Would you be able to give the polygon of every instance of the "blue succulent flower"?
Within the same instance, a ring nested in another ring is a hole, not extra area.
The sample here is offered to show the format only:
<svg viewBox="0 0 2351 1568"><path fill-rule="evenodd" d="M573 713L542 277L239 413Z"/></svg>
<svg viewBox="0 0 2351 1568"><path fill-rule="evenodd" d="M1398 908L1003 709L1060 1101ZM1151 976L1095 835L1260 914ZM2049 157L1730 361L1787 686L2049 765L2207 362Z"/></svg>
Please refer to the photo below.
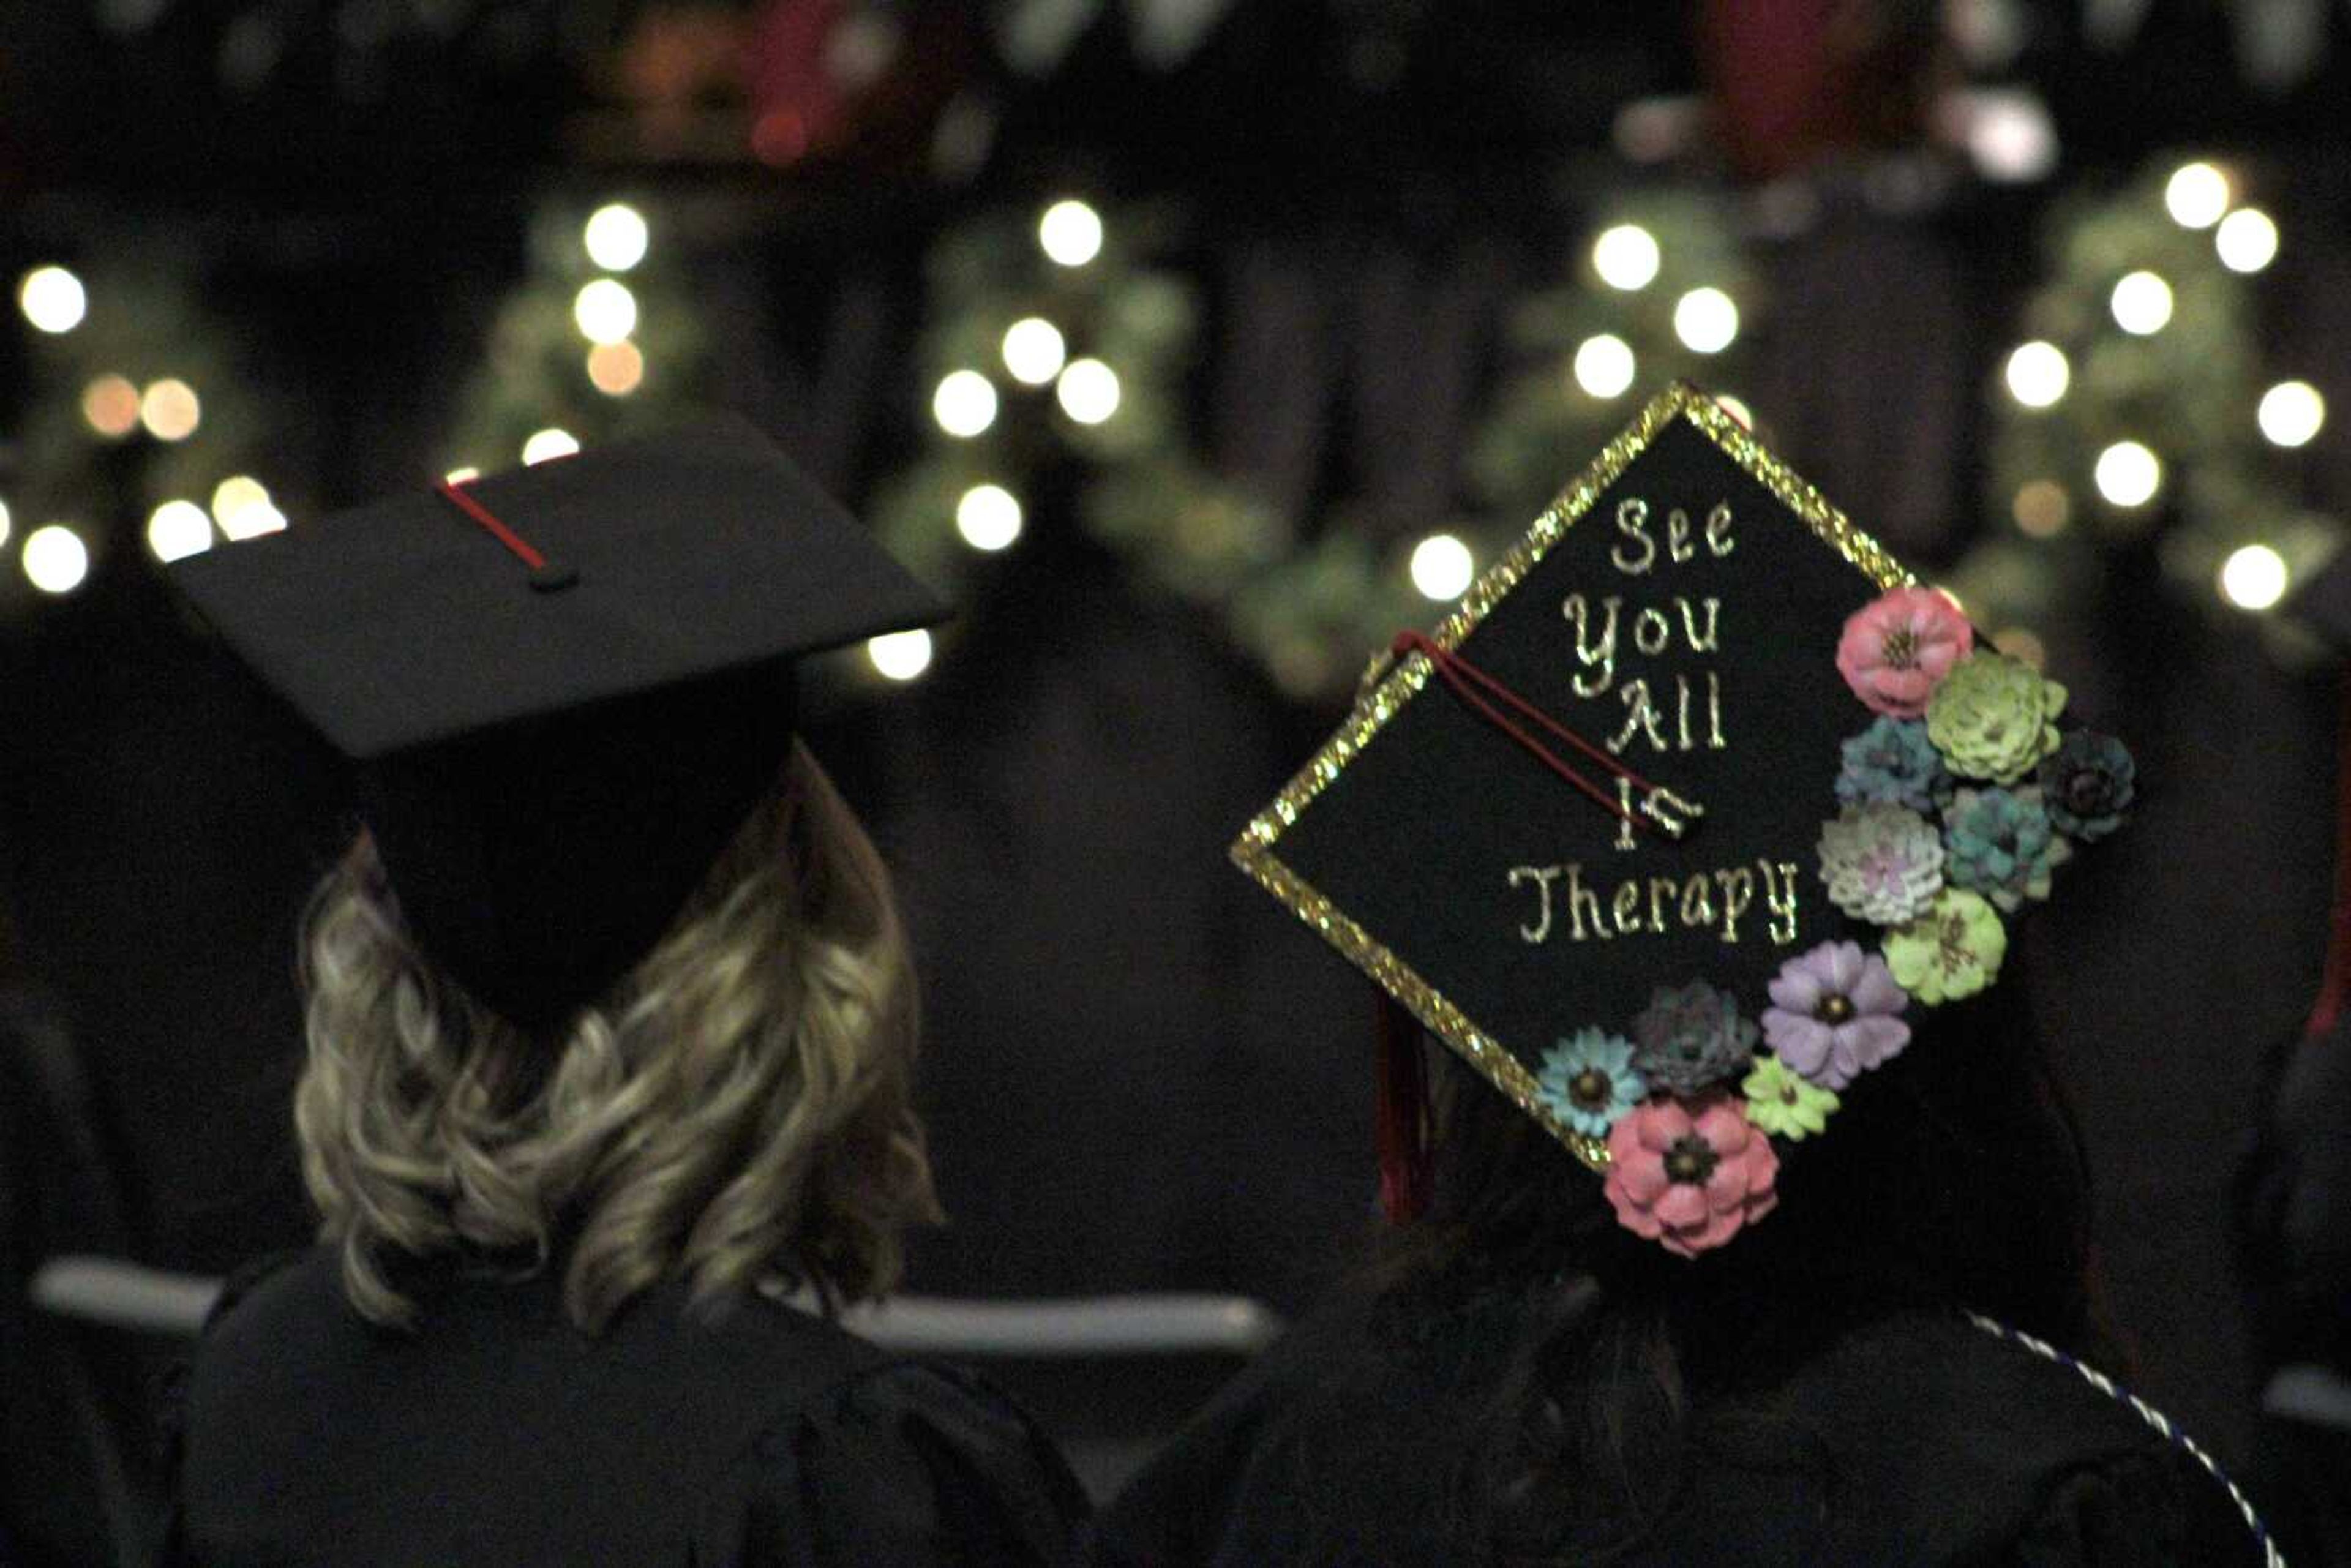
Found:
<svg viewBox="0 0 2351 1568"><path fill-rule="evenodd" d="M1883 802L1898 804L1925 815L1949 803L1956 783L1921 720L1880 716L1861 733L1842 743L1843 764L1834 786L1837 800L1847 804Z"/></svg>
<svg viewBox="0 0 2351 1568"><path fill-rule="evenodd" d="M2053 830L2040 787L1958 790L1945 816L1946 883L1977 891L2003 911L2015 911L2026 898L2043 900L2049 895L2052 870L2070 857L2070 846Z"/></svg>
<svg viewBox="0 0 2351 1568"><path fill-rule="evenodd" d="M1604 1137L1617 1120L1635 1106L1647 1093L1647 1083L1633 1062L1634 1048L1626 1039L1587 1027L1562 1039L1545 1053L1538 1080L1542 1103L1562 1124L1593 1137Z"/></svg>
<svg viewBox="0 0 2351 1568"><path fill-rule="evenodd" d="M2113 737L2078 729L2064 736L2057 750L2041 763L2038 778L2050 820L2060 831L2087 843L2103 839L2122 825L2125 811L2135 797L2135 760L2124 744Z"/></svg>

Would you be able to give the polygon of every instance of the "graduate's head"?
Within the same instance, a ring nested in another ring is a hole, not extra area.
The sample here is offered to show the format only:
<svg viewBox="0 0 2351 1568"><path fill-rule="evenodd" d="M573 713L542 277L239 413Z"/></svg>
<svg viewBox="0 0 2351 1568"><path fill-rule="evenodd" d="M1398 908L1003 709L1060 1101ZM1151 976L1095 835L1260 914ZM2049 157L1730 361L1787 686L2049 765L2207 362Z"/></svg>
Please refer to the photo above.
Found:
<svg viewBox="0 0 2351 1568"><path fill-rule="evenodd" d="M309 1060L296 1098L305 1176L359 1310L384 1322L408 1315L397 1260L468 1249L544 1255L565 1244L566 1301L573 1320L593 1330L638 1291L677 1276L709 1301L779 1278L838 1300L879 1295L896 1281L904 1225L936 1218L920 1126L910 1106L917 1031L915 985L885 870L861 827L805 747L799 747L648 956L555 1030L522 1028L484 1004L416 943L371 835L360 835L314 899L304 944Z"/></svg>
<svg viewBox="0 0 2351 1568"><path fill-rule="evenodd" d="M940 618L942 607L747 426L716 423L456 486L428 486L323 522L176 563L175 579L237 653L351 762L365 832L319 895L306 947L311 1066L299 1097L308 1173L360 1310L390 1321L407 1311L390 1264L463 1247L543 1249L567 1240L571 1313L592 1327L646 1284L682 1272L707 1297L783 1270L831 1294L866 1295L894 1277L897 1225L932 1207L908 1097L914 998L885 877L862 831L794 737L797 657Z"/></svg>
<svg viewBox="0 0 2351 1568"><path fill-rule="evenodd" d="M1450 1149L1456 1167L1526 1157L1578 1185L1514 1207L1499 1167L1471 1181L1489 1222L1513 1217L1554 1236L1582 1215L1642 1272L1700 1281L1757 1272L1777 1253L1813 1262L1782 1278L1894 1282L1889 1261L1922 1235L1967 1249L2080 1176L2013 991L2012 938L2069 860L2117 828L2133 789L2131 760L2116 741L2059 727L2065 690L1976 634L1957 600L1924 586L1703 392L1680 385L1660 396L1479 580L1433 635L1401 635L1343 727L1234 845L1238 863L1387 992L1393 1041L1436 1036L1486 1089L1455 1096L1494 1131ZM1398 1218L1428 1202L1416 1054L1397 1050L1383 1072L1384 1196ZM1902 1289L1931 1294L1932 1270Z"/></svg>
<svg viewBox="0 0 2351 1568"><path fill-rule="evenodd" d="M1730 1243L1684 1260L1625 1228L1593 1173L1500 1093L1444 1051L1432 1052L1436 1134L1432 1198L1418 1229L1439 1256L1473 1253L1515 1275L1593 1277L1618 1301L1641 1301L1728 1344L1797 1322L1801 1340L1890 1307L1966 1307L2077 1348L2089 1344L2088 1171L2069 1104L2018 979L1921 1018L1907 1050L1848 1086L1834 1114L1835 1134L1796 1141L1780 1149L1774 1209Z"/></svg>

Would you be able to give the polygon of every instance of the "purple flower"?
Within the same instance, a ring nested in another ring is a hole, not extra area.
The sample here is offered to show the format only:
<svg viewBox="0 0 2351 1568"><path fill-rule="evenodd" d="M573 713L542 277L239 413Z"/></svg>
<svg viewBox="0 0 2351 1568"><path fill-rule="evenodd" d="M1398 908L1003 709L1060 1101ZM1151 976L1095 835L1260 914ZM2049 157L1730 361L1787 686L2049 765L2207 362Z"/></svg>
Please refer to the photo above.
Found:
<svg viewBox="0 0 2351 1568"><path fill-rule="evenodd" d="M1761 1015L1766 1040L1783 1063L1813 1083L1834 1091L1843 1091L1859 1072L1877 1067L1906 1048L1911 1030L1898 1016L1909 1001L1882 957L1849 941L1826 943L1788 961L1768 986L1773 1005Z"/></svg>

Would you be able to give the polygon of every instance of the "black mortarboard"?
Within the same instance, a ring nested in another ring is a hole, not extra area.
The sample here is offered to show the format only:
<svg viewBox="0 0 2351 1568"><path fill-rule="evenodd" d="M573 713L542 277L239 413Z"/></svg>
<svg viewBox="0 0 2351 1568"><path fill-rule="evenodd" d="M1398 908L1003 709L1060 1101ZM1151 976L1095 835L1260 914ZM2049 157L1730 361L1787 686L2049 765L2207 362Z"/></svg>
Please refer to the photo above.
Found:
<svg viewBox="0 0 2351 1568"><path fill-rule="evenodd" d="M1928 591L1703 392L1678 385L1658 398L1484 575L1431 637L1400 637L1391 664L1367 682L1349 719L1233 845L1238 863L1595 1170L1633 1101L1587 1107L1568 1094L1582 1062L1636 1083L1627 1094L1741 1106L1742 1080L1778 1052L1815 1090L1849 1083L1854 1061L1898 1051L1894 1024L1850 1025L1896 1004L1886 969L1915 966L1908 1009L1980 987L1998 967L2001 915L2048 894L2048 869L2070 852L2058 839L2103 837L2128 800L2128 761L2054 730L2064 690L1975 641L1953 601ZM1865 962L1879 977L1838 1000L1790 985L1783 967L1800 956L1854 979ZM1823 839L1835 835L1847 882L1825 887ZM1667 1244L1713 1245L1704 1233L1667 1219ZM1784 1035L1757 1023L1803 994ZM1850 940L1866 958L1821 953ZM1881 831L1893 861L1871 861ZM1834 829L1849 803L1866 817ZM1656 1235L1646 1210L1626 1223Z"/></svg>
<svg viewBox="0 0 2351 1568"><path fill-rule="evenodd" d="M428 955L493 1010L528 1027L547 1027L599 996L651 948L779 768L793 734L793 658L945 618L946 608L874 544L863 528L746 423L718 420L454 486L427 486L346 513L174 563L176 583L247 664L357 766L362 808L413 934Z"/></svg>

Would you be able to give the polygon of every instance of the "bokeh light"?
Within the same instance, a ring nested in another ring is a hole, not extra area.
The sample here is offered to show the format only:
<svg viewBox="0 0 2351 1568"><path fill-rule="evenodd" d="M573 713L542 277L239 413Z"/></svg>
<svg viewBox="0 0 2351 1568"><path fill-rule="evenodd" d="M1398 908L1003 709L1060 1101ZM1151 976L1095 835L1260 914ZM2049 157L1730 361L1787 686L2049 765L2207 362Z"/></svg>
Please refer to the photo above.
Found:
<svg viewBox="0 0 2351 1568"><path fill-rule="evenodd" d="M89 563L87 545L70 527L61 524L49 524L34 530L26 538L21 555L22 569L32 585L46 593L61 594L72 591L86 580Z"/></svg>
<svg viewBox="0 0 2351 1568"><path fill-rule="evenodd" d="M931 664L933 654L932 638L926 630L916 629L881 635L869 640L866 646L868 658L877 672L893 682L911 682L924 674Z"/></svg>
<svg viewBox="0 0 2351 1568"><path fill-rule="evenodd" d="M2064 531L2071 520L2072 502L2069 493L2057 482L2044 478L2030 481L2020 487L2012 502L2012 516L2019 529L2030 538L2049 538Z"/></svg>
<svg viewBox="0 0 2351 1568"><path fill-rule="evenodd" d="M2231 194L2227 178L2216 166L2198 161L2183 165L2169 177L2165 189L2166 208L2175 222L2189 229L2204 229L2219 222L2227 211Z"/></svg>
<svg viewBox="0 0 2351 1568"><path fill-rule="evenodd" d="M204 508L186 499L173 499L162 504L152 514L145 529L149 548L160 561L170 562L207 550L213 543L213 524Z"/></svg>
<svg viewBox="0 0 2351 1568"><path fill-rule="evenodd" d="M2016 659L2036 672L2045 669L2047 653L2045 643L2040 636L2025 627L2016 626L2004 629L1992 637L1991 642L1999 653Z"/></svg>
<svg viewBox="0 0 2351 1568"><path fill-rule="evenodd" d="M597 267L611 272L624 272L635 267L645 256L649 242L649 228L643 215L628 204L614 203L598 209L586 223L582 239L590 259Z"/></svg>
<svg viewBox="0 0 2351 1568"><path fill-rule="evenodd" d="M2048 341L2035 340L2022 344L2011 353L2005 366L2005 380L2011 394L2023 406L2038 409L2051 407L2062 399L2070 386L2070 363L2062 350Z"/></svg>
<svg viewBox="0 0 2351 1568"><path fill-rule="evenodd" d="M2317 434L2325 423L2325 408L2323 397L2314 387L2305 382L2293 381L2272 386L2262 398L2257 410L2258 423L2265 438L2277 446L2292 448L2304 445Z"/></svg>
<svg viewBox="0 0 2351 1568"><path fill-rule="evenodd" d="M949 434L967 439L981 434L994 423L998 410L998 395L992 382L977 371L965 370L952 372L941 380L933 397L933 414L939 426Z"/></svg>
<svg viewBox="0 0 2351 1568"><path fill-rule="evenodd" d="M625 285L613 278L600 278L584 285L575 298L573 312L576 324L583 336L599 344L615 344L628 338L637 326L638 309L634 296Z"/></svg>
<svg viewBox="0 0 2351 1568"><path fill-rule="evenodd" d="M971 548L987 552L1001 551L1017 540L1023 528L1023 510L1018 499L1009 491L995 484L980 484L966 491L956 506L956 523L959 534Z"/></svg>
<svg viewBox="0 0 2351 1568"><path fill-rule="evenodd" d="M2223 265L2241 275L2262 271L2275 258L2279 246L2279 233L2273 222L2259 209L2244 208L2231 214L2220 223L2215 235L2215 248Z"/></svg>
<svg viewBox="0 0 2351 1568"><path fill-rule="evenodd" d="M1685 293L1677 304L1674 315L1674 329L1683 344L1697 353L1716 353L1728 347L1739 334L1740 319L1736 305L1729 295L1718 287L1704 287Z"/></svg>
<svg viewBox="0 0 2351 1568"><path fill-rule="evenodd" d="M2117 325L2133 335L2147 336L2161 330L2172 318L2174 304L2172 291L2166 280L2151 271L2140 270L2129 273L2116 282L2110 298L2110 310Z"/></svg>
<svg viewBox="0 0 2351 1568"><path fill-rule="evenodd" d="M28 271L19 283L18 297L20 308L28 322L41 331L54 335L68 332L80 324L87 314L87 296L83 285L74 274L60 266L43 266Z"/></svg>
<svg viewBox="0 0 2351 1568"><path fill-rule="evenodd" d="M1090 262L1100 253L1103 241L1103 225L1095 209L1081 200L1066 199L1051 204L1040 217L1038 233L1040 246L1050 259L1065 267L1076 267Z"/></svg>
<svg viewBox="0 0 2351 1568"><path fill-rule="evenodd" d="M194 390L181 379L166 377L151 383L141 397L140 419L150 434L162 442L178 442L193 434L201 422L201 405Z"/></svg>
<svg viewBox="0 0 2351 1568"><path fill-rule="evenodd" d="M256 479L249 476L236 475L223 480L214 488L210 505L212 517L225 527L240 513L251 507L269 504L270 497L266 488Z"/></svg>
<svg viewBox="0 0 2351 1568"><path fill-rule="evenodd" d="M1728 393L1716 394L1715 401L1744 428L1751 432L1755 424L1752 410L1745 401L1735 395Z"/></svg>
<svg viewBox="0 0 2351 1568"><path fill-rule="evenodd" d="M1009 373L1020 383L1034 387L1045 385L1061 371L1067 360L1066 343L1061 331L1050 322L1040 317L1028 317L1010 325L1001 341L1001 356Z"/></svg>
<svg viewBox="0 0 2351 1568"><path fill-rule="evenodd" d="M1122 388L1118 376L1106 363L1095 359L1081 359L1071 361L1061 372L1056 384L1057 401L1071 419L1085 425L1100 424L1113 417L1121 404Z"/></svg>
<svg viewBox="0 0 2351 1568"><path fill-rule="evenodd" d="M520 452L524 465L530 465L574 455L580 451L580 443L569 432L559 427L549 427L534 434L527 439Z"/></svg>
<svg viewBox="0 0 2351 1568"><path fill-rule="evenodd" d="M2218 578L2220 591L2228 602L2244 611L2260 612L2273 608L2284 598L2292 578L2285 559L2270 545L2256 543L2238 548L2223 560Z"/></svg>
<svg viewBox="0 0 2351 1568"><path fill-rule="evenodd" d="M95 433L116 440L127 436L139 427L141 403L140 391L129 379L119 374L107 374L92 379L84 388L80 406L84 421Z"/></svg>
<svg viewBox="0 0 2351 1568"><path fill-rule="evenodd" d="M1604 282L1614 288L1627 292L1639 290L1655 279L1660 268L1661 256L1656 237L1639 225L1627 223L1613 225L1597 235L1593 251L1593 267Z"/></svg>
<svg viewBox="0 0 2351 1568"><path fill-rule="evenodd" d="M1454 534L1439 532L1421 540L1410 557L1410 574L1416 589L1427 599L1443 601L1454 600L1468 591L1475 576L1474 559L1467 545Z"/></svg>
<svg viewBox="0 0 2351 1568"><path fill-rule="evenodd" d="M1590 396L1605 400L1619 396L1630 387L1637 371L1633 349L1622 339L1611 334L1603 334L1585 340L1577 349L1572 366L1576 383Z"/></svg>
<svg viewBox="0 0 2351 1568"><path fill-rule="evenodd" d="M2105 447L2097 459L2093 476L2098 491L2109 503L2121 507L2135 507L2149 502L2160 487L2162 477L2161 463L2149 448L2137 441L2123 441Z"/></svg>
<svg viewBox="0 0 2351 1568"><path fill-rule="evenodd" d="M590 382L598 391L609 396L619 397L630 395L642 384L645 371L644 356L633 342L624 341L610 343L596 343L587 355L586 369Z"/></svg>
<svg viewBox="0 0 2351 1568"><path fill-rule="evenodd" d="M266 499L240 507L218 522L222 532L230 541L240 542L283 530L288 526L287 517L272 501Z"/></svg>

